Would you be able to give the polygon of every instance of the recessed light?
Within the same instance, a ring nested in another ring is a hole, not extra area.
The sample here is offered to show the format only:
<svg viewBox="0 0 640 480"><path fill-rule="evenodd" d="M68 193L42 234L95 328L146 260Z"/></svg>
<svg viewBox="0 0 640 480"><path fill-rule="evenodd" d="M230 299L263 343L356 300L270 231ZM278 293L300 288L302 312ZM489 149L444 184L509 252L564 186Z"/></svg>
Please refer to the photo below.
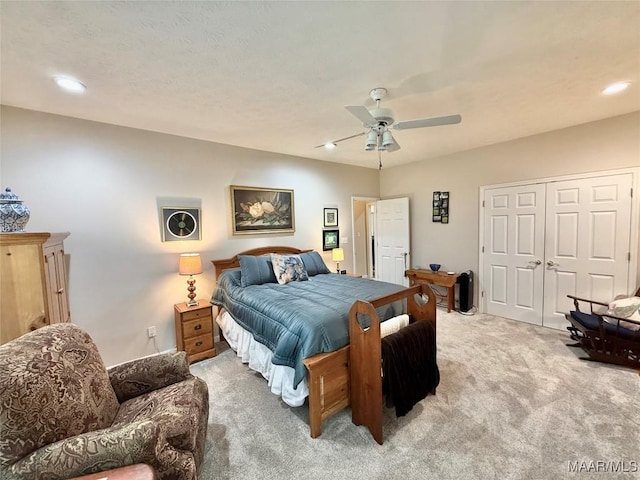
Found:
<svg viewBox="0 0 640 480"><path fill-rule="evenodd" d="M336 144L332 142L329 142L324 144L324 148L328 150L332 150L332 149L336 148L337 145Z"/></svg>
<svg viewBox="0 0 640 480"><path fill-rule="evenodd" d="M60 87L70 92L77 93L82 93L86 91L87 87L82 83L74 79L69 77L59 76L54 76L53 79L56 84Z"/></svg>
<svg viewBox="0 0 640 480"><path fill-rule="evenodd" d="M619 82L610 85L605 88L602 92L603 94L608 95L616 94L625 90L630 86L630 82Z"/></svg>

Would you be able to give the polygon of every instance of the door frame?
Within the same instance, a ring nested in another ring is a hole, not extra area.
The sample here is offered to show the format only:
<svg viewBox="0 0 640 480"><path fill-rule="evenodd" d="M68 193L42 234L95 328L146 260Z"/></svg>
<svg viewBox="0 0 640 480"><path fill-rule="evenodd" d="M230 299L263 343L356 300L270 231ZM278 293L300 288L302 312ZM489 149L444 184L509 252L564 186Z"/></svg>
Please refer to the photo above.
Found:
<svg viewBox="0 0 640 480"><path fill-rule="evenodd" d="M627 280L632 289L640 286L640 280L638 276L638 265L640 226L640 167L630 167L628 168L580 173L511 182L481 186L479 190L479 228L478 247L479 265L478 270L479 274L477 290L479 297L478 308L480 313L486 313L486 301L484 283L484 263L483 246L485 233L484 228L484 211L483 202L486 190L498 188L528 185L532 184L584 179L608 175L631 174L632 178L631 219L629 272Z"/></svg>
<svg viewBox="0 0 640 480"><path fill-rule="evenodd" d="M353 268L355 273L356 257L356 232L355 217L354 202L357 201L368 203L375 203L380 199L379 197L357 196L351 196L351 221L352 243L352 248ZM373 262L371 249L367 249L367 257L366 261L368 274L372 271ZM375 215L377 215L377 208L375 213L374 211L372 221L375 221ZM368 223L368 228L367 235L371 227ZM373 275L369 275L370 278L374 278Z"/></svg>

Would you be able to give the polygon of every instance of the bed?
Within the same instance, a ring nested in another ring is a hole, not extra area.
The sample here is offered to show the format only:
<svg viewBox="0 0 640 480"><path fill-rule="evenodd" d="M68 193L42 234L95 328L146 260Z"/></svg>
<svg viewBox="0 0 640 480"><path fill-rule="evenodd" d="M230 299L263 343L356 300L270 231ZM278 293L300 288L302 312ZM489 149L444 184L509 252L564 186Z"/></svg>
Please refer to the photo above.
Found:
<svg viewBox="0 0 640 480"><path fill-rule="evenodd" d="M356 301L377 302L376 313L379 321L395 318L407 311L406 297L416 292L423 293L428 298L426 310L418 313L435 321L435 298L429 288L418 287L411 290L399 285L332 273L327 268L318 252L290 247L264 247L243 252L229 259L211 261L215 266L217 283L210 302L220 308L216 320L222 336L242 360L266 378L273 393L280 395L285 403L294 407L301 406L309 397L309 420L312 438L320 435L323 421L349 404L349 312ZM280 257L302 263L306 281L290 281L280 284L274 273L271 254L275 254L274 262L279 263Z"/></svg>

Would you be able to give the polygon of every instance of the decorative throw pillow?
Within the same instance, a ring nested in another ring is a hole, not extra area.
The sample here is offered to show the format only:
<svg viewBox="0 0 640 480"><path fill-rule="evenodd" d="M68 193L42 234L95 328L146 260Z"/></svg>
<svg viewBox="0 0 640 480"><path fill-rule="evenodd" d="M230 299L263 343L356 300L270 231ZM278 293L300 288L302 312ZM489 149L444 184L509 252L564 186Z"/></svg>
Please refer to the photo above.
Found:
<svg viewBox="0 0 640 480"><path fill-rule="evenodd" d="M308 276L313 276L319 274L324 274L331 273L320 255L317 251L301 253L300 256L307 272Z"/></svg>
<svg viewBox="0 0 640 480"><path fill-rule="evenodd" d="M609 313L617 317L640 321L640 297L628 297L615 300L609 304ZM625 328L636 331L640 330L640 325L632 322L626 322L621 320L619 325ZM612 323L618 323L613 319L608 319Z"/></svg>
<svg viewBox="0 0 640 480"><path fill-rule="evenodd" d="M271 254L271 261L273 265L273 271L279 284L285 284L294 281L304 281L308 280L308 274L302 261L299 255L289 255Z"/></svg>
<svg viewBox="0 0 640 480"><path fill-rule="evenodd" d="M274 269L269 256L261 256L239 255L239 260L241 272L241 286L246 287L252 285L260 285L266 283L276 283L277 280L274 274Z"/></svg>

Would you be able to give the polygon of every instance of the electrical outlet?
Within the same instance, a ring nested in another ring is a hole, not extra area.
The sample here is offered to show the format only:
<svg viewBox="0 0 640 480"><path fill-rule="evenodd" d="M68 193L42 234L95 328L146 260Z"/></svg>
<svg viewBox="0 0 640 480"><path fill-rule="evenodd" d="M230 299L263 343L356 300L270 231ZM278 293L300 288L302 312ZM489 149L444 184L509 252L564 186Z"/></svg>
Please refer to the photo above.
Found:
<svg viewBox="0 0 640 480"><path fill-rule="evenodd" d="M148 338L154 338L156 335L156 328L155 326L151 326L147 328Z"/></svg>

